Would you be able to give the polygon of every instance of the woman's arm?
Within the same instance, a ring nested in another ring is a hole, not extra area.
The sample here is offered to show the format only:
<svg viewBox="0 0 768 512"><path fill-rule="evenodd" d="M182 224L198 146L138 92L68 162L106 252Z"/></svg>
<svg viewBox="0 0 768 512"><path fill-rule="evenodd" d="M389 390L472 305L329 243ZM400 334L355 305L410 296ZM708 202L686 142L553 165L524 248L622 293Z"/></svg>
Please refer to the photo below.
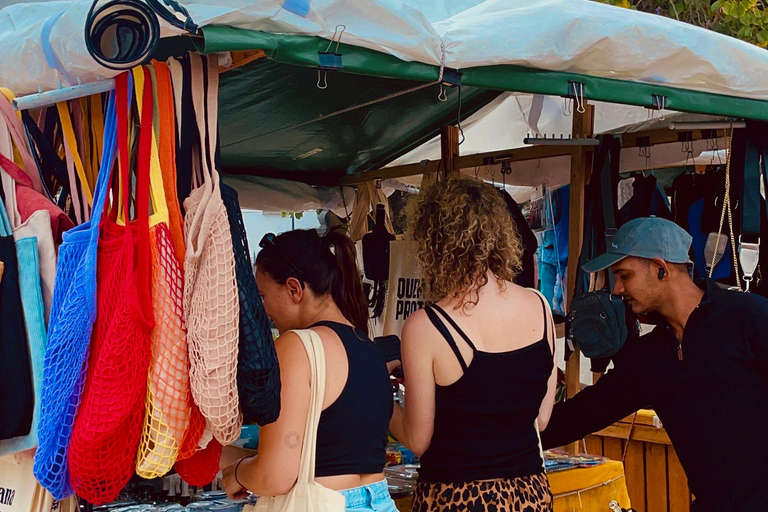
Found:
<svg viewBox="0 0 768 512"><path fill-rule="evenodd" d="M259 437L258 456L244 460L238 465L233 463L223 471L223 485L229 497L241 497L245 489L259 496L274 496L287 493L293 487L298 477L304 431L309 410L310 394L310 363L304 346L298 335L289 332L281 336L275 341L275 345L280 367L281 387L281 411L277 422L260 428Z"/></svg>
<svg viewBox="0 0 768 512"><path fill-rule="evenodd" d="M557 368L556 339L555 325L549 309L547 306L545 322L547 322L548 328L547 330L550 335L548 341L550 345L553 361L553 368L550 376L548 380L547 392L543 401L540 407L539 413L537 421L539 432L543 431L547 426L551 417L557 389Z"/></svg>
<svg viewBox="0 0 768 512"><path fill-rule="evenodd" d="M432 352L425 341L432 333L430 332L431 324L423 311L417 311L410 316L404 325L401 344L403 372L405 376L406 391L404 405L404 409L396 404L390 424L390 429L397 439L417 455L421 456L429 447L433 433L435 408L435 384Z"/></svg>

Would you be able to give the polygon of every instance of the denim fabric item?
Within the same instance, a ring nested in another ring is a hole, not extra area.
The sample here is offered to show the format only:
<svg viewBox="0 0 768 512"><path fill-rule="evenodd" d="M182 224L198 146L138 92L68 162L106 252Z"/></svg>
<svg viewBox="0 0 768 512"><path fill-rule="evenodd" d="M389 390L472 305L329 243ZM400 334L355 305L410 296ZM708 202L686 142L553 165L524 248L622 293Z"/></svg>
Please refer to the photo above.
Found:
<svg viewBox="0 0 768 512"><path fill-rule="evenodd" d="M389 493L386 479L376 483L346 490L340 491L346 500L346 512L397 512L397 509Z"/></svg>

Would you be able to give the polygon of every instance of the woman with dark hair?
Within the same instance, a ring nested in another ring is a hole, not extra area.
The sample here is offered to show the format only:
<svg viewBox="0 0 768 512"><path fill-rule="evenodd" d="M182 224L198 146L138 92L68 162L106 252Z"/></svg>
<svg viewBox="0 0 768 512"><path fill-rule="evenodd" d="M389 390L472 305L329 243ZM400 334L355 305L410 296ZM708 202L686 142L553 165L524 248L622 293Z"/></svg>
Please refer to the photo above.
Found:
<svg viewBox="0 0 768 512"><path fill-rule="evenodd" d="M410 315L402 331L402 362L406 388L404 408L395 407L390 429L404 445L422 458L419 479L414 495L414 512L513 511L543 512L552 510L552 497L546 476L538 432L545 427L552 411L556 381L554 358L554 327L547 302L536 292L514 284L523 252L521 241L502 197L489 184L465 179L447 179L424 189L411 205L408 218L410 234L416 244L416 255L421 268L423 292L434 304Z"/></svg>
<svg viewBox="0 0 768 512"><path fill-rule="evenodd" d="M242 459L224 470L224 485L229 497L242 496L247 489L260 497L286 494L297 481L304 432L310 405L311 363L300 337L291 330L312 329L321 337L326 360L326 385L317 436L315 476L317 482L328 488L340 491L345 496L348 512L380 511L391 512L396 510L383 475L389 420L392 409L392 394L386 365L380 351L368 337L368 310L357 265L354 244L342 231L332 230L322 237L314 230L296 230L276 236L269 233L262 239L256 261L256 280L264 301L265 310L281 334L275 342L281 373L281 412L277 422L260 428L258 456Z"/></svg>

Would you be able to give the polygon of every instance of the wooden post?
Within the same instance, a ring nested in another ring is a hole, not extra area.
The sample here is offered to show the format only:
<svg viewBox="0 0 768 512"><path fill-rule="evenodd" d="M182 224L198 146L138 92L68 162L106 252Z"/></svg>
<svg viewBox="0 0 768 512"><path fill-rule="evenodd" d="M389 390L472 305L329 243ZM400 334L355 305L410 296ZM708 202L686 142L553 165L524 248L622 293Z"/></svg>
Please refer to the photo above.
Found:
<svg viewBox="0 0 768 512"><path fill-rule="evenodd" d="M441 178L447 177L451 175L459 176L459 164L458 166L459 154L459 130L457 125L448 125L441 129Z"/></svg>
<svg viewBox="0 0 768 512"><path fill-rule="evenodd" d="M572 151L571 160L570 184L569 231L569 243L567 281L567 309L570 309L570 302L575 294L577 269L582 246L585 211L584 201L586 184L591 167L592 149L588 150L585 146L575 146ZM566 363L566 396L569 400L580 391L580 352L577 348ZM594 105L586 105L585 113L573 112L572 137L584 137L593 135L594 125ZM580 443L574 443L568 447L568 451L576 453L580 451Z"/></svg>

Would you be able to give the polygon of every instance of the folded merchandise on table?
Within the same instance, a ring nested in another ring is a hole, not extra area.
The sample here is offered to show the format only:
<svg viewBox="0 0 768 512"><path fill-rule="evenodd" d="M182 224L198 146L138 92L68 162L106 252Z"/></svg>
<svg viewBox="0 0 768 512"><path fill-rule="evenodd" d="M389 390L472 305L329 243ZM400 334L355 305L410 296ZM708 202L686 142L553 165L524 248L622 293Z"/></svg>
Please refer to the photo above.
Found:
<svg viewBox="0 0 768 512"><path fill-rule="evenodd" d="M591 467L604 464L607 459L599 456L584 454L573 455L565 452L554 450L549 450L545 452L545 471L549 473L576 468L582 468Z"/></svg>

